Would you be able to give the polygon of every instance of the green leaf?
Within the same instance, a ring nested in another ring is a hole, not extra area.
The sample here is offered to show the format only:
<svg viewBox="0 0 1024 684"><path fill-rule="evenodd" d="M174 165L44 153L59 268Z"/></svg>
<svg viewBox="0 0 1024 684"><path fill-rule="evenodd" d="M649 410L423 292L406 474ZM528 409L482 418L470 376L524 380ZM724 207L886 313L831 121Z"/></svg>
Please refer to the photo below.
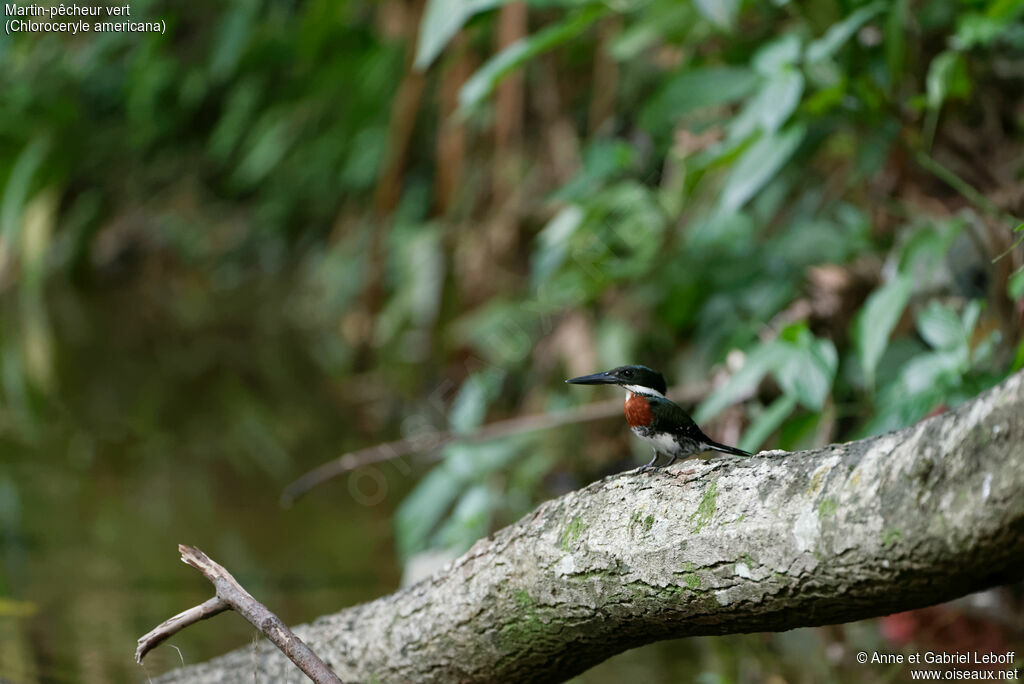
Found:
<svg viewBox="0 0 1024 684"><path fill-rule="evenodd" d="M226 164L230 156L250 126L253 118L259 112L261 87L258 80L250 77L240 81L227 93L223 109L223 113L210 136L207 148L209 155L222 164Z"/></svg>
<svg viewBox="0 0 1024 684"><path fill-rule="evenodd" d="M889 87L891 88L902 79L907 49L906 44L908 5L908 0L894 0L885 21L884 34L884 46L889 74Z"/></svg>
<svg viewBox="0 0 1024 684"><path fill-rule="evenodd" d="M903 388L907 395L929 394L938 387L956 385L960 376L965 370L963 357L955 350L943 350L920 355L910 360L901 371L901 381Z"/></svg>
<svg viewBox="0 0 1024 684"><path fill-rule="evenodd" d="M695 421L701 423L712 418L740 397L752 393L766 374L781 366L786 361L788 352L785 346L774 341L757 347L750 351L742 368L729 379L725 384L714 391L698 406L693 415Z"/></svg>
<svg viewBox="0 0 1024 684"><path fill-rule="evenodd" d="M405 558L427 547L430 535L442 519L463 488L464 479L455 475L445 462L434 468L418 482L412 492L407 495L398 508L394 517L395 523L396 543L400 555Z"/></svg>
<svg viewBox="0 0 1024 684"><path fill-rule="evenodd" d="M967 222L959 218L953 218L928 225L914 233L904 244L901 250L898 268L899 273L913 274L921 284L929 283L933 278L938 266L945 261L954 241L963 230Z"/></svg>
<svg viewBox="0 0 1024 684"><path fill-rule="evenodd" d="M223 17L218 33L218 37L214 44L214 50L209 60L209 73L215 80L220 81L226 79L235 73L240 59L252 35L252 27L254 11L254 5L250 3L237 3Z"/></svg>
<svg viewBox="0 0 1024 684"><path fill-rule="evenodd" d="M973 12L965 12L957 17L955 32L949 43L958 50L968 50L977 46L987 47L1004 35L1012 28L1020 29L1019 15L1024 11L1024 3L1019 0L999 0L987 3L984 14Z"/></svg>
<svg viewBox="0 0 1024 684"><path fill-rule="evenodd" d="M961 322L964 338L964 342L965 346L970 344L970 339L978 320L982 305L980 301L973 300L968 303L963 312L961 318Z"/></svg>
<svg viewBox="0 0 1024 684"><path fill-rule="evenodd" d="M744 433L738 445L741 449L752 452L756 451L796 408L797 398L788 394L784 394L776 399L770 406L760 412Z"/></svg>
<svg viewBox="0 0 1024 684"><path fill-rule="evenodd" d="M971 85L962 53L946 50L935 57L930 63L926 81L927 101L929 109L937 110L946 99L953 97L965 97L969 95Z"/></svg>
<svg viewBox="0 0 1024 684"><path fill-rule="evenodd" d="M636 13L636 21L628 21L621 31L612 40L608 48L609 55L617 62L630 62L638 58L645 59L642 54L664 43L666 36L684 35L693 25L697 9L688 2L644 2L643 11ZM639 9L641 4L637 3L630 7L626 5L615 5L616 9L632 13L633 7Z"/></svg>
<svg viewBox="0 0 1024 684"><path fill-rule="evenodd" d="M727 130L726 142L715 149L715 161L728 160L736 150L756 132L761 125L761 114L760 110L762 102L760 97L755 96L748 99L740 111L729 120L726 126Z"/></svg>
<svg viewBox="0 0 1024 684"><path fill-rule="evenodd" d="M600 184L622 175L636 164L638 153L634 145L619 139L599 138L587 144L582 153L582 168L572 180L552 195L556 198L576 199L581 201L591 197Z"/></svg>
<svg viewBox="0 0 1024 684"><path fill-rule="evenodd" d="M789 120L790 116L799 104L804 88L804 78L802 73L795 68L789 67L780 70L767 81L757 96L758 104L757 108L762 129L766 132L773 133Z"/></svg>
<svg viewBox="0 0 1024 684"><path fill-rule="evenodd" d="M878 1L855 11L842 21L830 27L824 36L808 46L806 53L807 61L813 62L821 61L834 55L862 26L887 7L889 3L882 1Z"/></svg>
<svg viewBox="0 0 1024 684"><path fill-rule="evenodd" d="M917 321L917 328L923 339L932 347L939 350L950 350L966 346L967 341L960 317L952 310L932 300L927 307L918 314Z"/></svg>
<svg viewBox="0 0 1024 684"><path fill-rule="evenodd" d="M1011 365L1011 372L1016 372L1024 368L1024 340L1018 346L1013 362Z"/></svg>
<svg viewBox="0 0 1024 684"><path fill-rule="evenodd" d="M423 70L429 67L444 47L469 19L476 14L504 4L509 0L428 0L419 29L414 67L418 70Z"/></svg>
<svg viewBox="0 0 1024 684"><path fill-rule="evenodd" d="M429 547L435 531L441 524L450 529L450 522L442 523L453 504L459 500L451 517L465 523L478 512L479 494L469 494L467 487L484 479L497 470L505 468L522 454L524 446L530 442L525 436L519 437L471 445L453 443L445 448L443 462L431 470L402 502L395 514L396 544L403 559Z"/></svg>
<svg viewBox="0 0 1024 684"><path fill-rule="evenodd" d="M443 240L443 233L434 226L428 225L418 226L393 250L401 263L397 266L401 273L401 290L396 294L408 302L409 316L414 324L421 327L429 327L436 319L442 297L445 266L445 250Z"/></svg>
<svg viewBox="0 0 1024 684"><path fill-rule="evenodd" d="M751 63L755 70L762 75L769 77L795 65L799 61L802 44L800 36L793 32L785 34L761 47L754 56Z"/></svg>
<svg viewBox="0 0 1024 684"><path fill-rule="evenodd" d="M487 534L494 508L500 502L485 484L476 484L468 489L461 497L450 515L436 534L437 546L453 549L459 552L466 550L478 539Z"/></svg>
<svg viewBox="0 0 1024 684"><path fill-rule="evenodd" d="M449 423L452 431L461 434L471 432L481 425L486 414L487 408L500 393L505 373L495 368L470 375L461 385L452 406L449 416Z"/></svg>
<svg viewBox="0 0 1024 684"><path fill-rule="evenodd" d="M785 393L794 397L805 407L814 411L821 410L832 386L838 364L838 357L834 344L829 340L817 339L803 326L798 342L788 346L787 359L776 371L774 375Z"/></svg>
<svg viewBox="0 0 1024 684"><path fill-rule="evenodd" d="M739 9L739 0L694 0L694 5L703 17L722 30L731 31L735 24Z"/></svg>
<svg viewBox="0 0 1024 684"><path fill-rule="evenodd" d="M854 336L860 362L869 386L873 386L876 368L888 343L889 338L909 300L911 292L911 282L908 276L901 275L871 294L857 318L854 325Z"/></svg>
<svg viewBox="0 0 1024 684"><path fill-rule="evenodd" d="M795 124L778 133L764 135L750 146L737 162L725 184L719 204L719 208L727 213L736 212L767 183L772 179L793 154L805 135L805 128L801 125Z"/></svg>
<svg viewBox="0 0 1024 684"><path fill-rule="evenodd" d="M1007 291L1011 299L1015 301L1024 297L1024 267L1019 269L1009 278Z"/></svg>
<svg viewBox="0 0 1024 684"><path fill-rule="evenodd" d="M996 0L986 3L986 15L999 21L1010 23L1024 13L1024 1L1020 0Z"/></svg>
<svg viewBox="0 0 1024 684"><path fill-rule="evenodd" d="M519 302L506 301L495 297L482 306L458 319L453 325L454 338L458 343L471 345L481 358L500 368L505 368L520 362L532 352L535 344L535 327L537 323L537 311L528 309Z"/></svg>
<svg viewBox="0 0 1024 684"><path fill-rule="evenodd" d="M600 289L607 283L625 278L642 277L649 272L656 260L660 258L663 243L662 234L666 227L666 218L652 189L635 180L623 180L604 187L587 199L583 224L572 231L569 253L572 258L572 268L562 269L558 275L563 276L572 273L583 274L591 287ZM537 285L548 286L553 279Z"/></svg>
<svg viewBox="0 0 1024 684"><path fill-rule="evenodd" d="M876 403L876 414L858 433L861 437L877 434L907 426L919 420L942 401L943 390L932 387L920 393L910 393L905 389L902 375L887 385L879 394Z"/></svg>
<svg viewBox="0 0 1024 684"><path fill-rule="evenodd" d="M533 257L531 280L535 288L545 281L561 266L569 252L571 238L583 221L585 213L578 205L573 204L562 209L547 223L540 233L537 240L537 247Z"/></svg>
<svg viewBox="0 0 1024 684"><path fill-rule="evenodd" d="M755 240L757 235L757 226L749 214L741 211L734 213L715 212L705 216L694 217L687 227L686 244L688 248L704 249L711 248L727 248Z"/></svg>
<svg viewBox="0 0 1024 684"><path fill-rule="evenodd" d="M295 139L295 130L289 118L289 110L282 108L266 113L253 127L244 147L246 153L235 169L234 176L241 185L248 187L257 184L275 169L291 148Z"/></svg>
<svg viewBox="0 0 1024 684"><path fill-rule="evenodd" d="M439 310L443 286L443 276L445 256L441 232L430 224L399 224L390 235L390 248L393 295L374 321L374 344L383 345L396 338L405 325L411 324L419 328L429 328L436 319Z"/></svg>
<svg viewBox="0 0 1024 684"><path fill-rule="evenodd" d="M545 28L533 35L517 41L490 59L469 78L460 90L459 97L460 110L464 113L477 107L484 99L490 95L504 77L533 57L556 47L576 37L607 12L604 6L592 6L575 13L563 21Z"/></svg>
<svg viewBox="0 0 1024 684"><path fill-rule="evenodd" d="M484 442L461 445L459 452L463 471L471 473L473 480L479 480L489 477L492 473L506 468L519 459L525 449L532 444L533 437L527 434L522 434Z"/></svg>
<svg viewBox="0 0 1024 684"><path fill-rule="evenodd" d="M44 138L38 137L28 144L18 156L12 167L3 190L3 196L0 202L0 236L11 242L15 242L21 227L22 211L27 201L37 172L44 162L49 149L49 142Z"/></svg>
<svg viewBox="0 0 1024 684"><path fill-rule="evenodd" d="M969 12L957 18L955 33L950 40L950 44L958 50L969 50L977 46L987 46L996 40L1006 29L1006 25L1002 22L991 18L979 13Z"/></svg>
<svg viewBox="0 0 1024 684"><path fill-rule="evenodd" d="M46 258L53 241L54 229L57 223L57 213L59 202L59 195L52 187L39 192L26 204L22 214L22 222L20 236L21 258L21 284L27 294L41 295L41 288L46 270Z"/></svg>
<svg viewBox="0 0 1024 684"><path fill-rule="evenodd" d="M756 73L746 68L719 66L687 68L673 77L643 108L640 115L640 125L649 132L656 133L672 128L677 120L686 114L699 109L735 102L750 94L757 86L759 80Z"/></svg>

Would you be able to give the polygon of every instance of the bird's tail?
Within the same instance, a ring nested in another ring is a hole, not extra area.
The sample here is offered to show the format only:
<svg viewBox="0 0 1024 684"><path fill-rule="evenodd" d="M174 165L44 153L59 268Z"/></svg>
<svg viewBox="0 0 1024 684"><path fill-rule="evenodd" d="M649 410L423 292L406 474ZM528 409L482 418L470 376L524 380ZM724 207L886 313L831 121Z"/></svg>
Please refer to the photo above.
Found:
<svg viewBox="0 0 1024 684"><path fill-rule="evenodd" d="M706 450L712 450L739 456L749 457L753 455L746 451L719 443L709 439L704 445Z"/></svg>

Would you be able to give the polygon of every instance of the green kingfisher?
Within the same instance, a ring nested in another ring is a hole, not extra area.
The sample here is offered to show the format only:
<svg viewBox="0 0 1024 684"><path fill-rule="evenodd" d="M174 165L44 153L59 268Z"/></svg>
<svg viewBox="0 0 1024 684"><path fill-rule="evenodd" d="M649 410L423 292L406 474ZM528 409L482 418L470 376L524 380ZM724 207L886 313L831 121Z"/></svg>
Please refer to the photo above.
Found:
<svg viewBox="0 0 1024 684"><path fill-rule="evenodd" d="M678 460L697 455L705 451L717 451L740 456L751 456L748 452L716 442L703 433L690 416L680 407L665 397L667 387L662 374L642 365L630 365L615 368L604 372L568 379L567 384L615 384L628 391L624 407L625 417L634 434L653 446L654 455L650 462L640 468L638 472L644 472L653 467L666 467ZM668 462L659 466L654 465L661 453L671 458Z"/></svg>

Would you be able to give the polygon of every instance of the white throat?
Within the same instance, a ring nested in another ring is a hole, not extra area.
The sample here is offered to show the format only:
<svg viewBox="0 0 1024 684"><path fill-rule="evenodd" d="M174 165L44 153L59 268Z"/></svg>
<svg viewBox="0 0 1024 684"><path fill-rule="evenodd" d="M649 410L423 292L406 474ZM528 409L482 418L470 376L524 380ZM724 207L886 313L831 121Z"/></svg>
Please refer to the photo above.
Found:
<svg viewBox="0 0 1024 684"><path fill-rule="evenodd" d="M636 385L623 385L623 387L628 393L642 395L664 398L664 394L652 388Z"/></svg>

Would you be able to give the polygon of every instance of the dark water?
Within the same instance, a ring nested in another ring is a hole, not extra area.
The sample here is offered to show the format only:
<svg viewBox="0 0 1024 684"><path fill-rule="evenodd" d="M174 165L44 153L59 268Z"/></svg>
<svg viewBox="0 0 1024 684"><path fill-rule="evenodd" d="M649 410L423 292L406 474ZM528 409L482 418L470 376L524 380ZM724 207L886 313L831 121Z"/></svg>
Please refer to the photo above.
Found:
<svg viewBox="0 0 1024 684"><path fill-rule="evenodd" d="M191 627L168 643L151 653L142 669L132 661L136 638L164 619L213 595L208 582L178 560L177 543L195 544L234 573L245 586L287 622L297 623L394 590L399 578L390 526L391 511L411 483L386 468L387 490L375 505L356 504L343 480L327 484L287 511L277 505L282 488L299 473L372 437L345 416L357 398L350 384L316 359L332 332L302 330L290 316L290 303L270 286L244 287L218 293L187 284L173 291L106 290L85 295L62 291L48 293L44 304L11 293L0 306L3 390L0 417L0 678L21 682L140 682L182 662L195 663L251 641L255 631L237 615L225 614Z"/></svg>

